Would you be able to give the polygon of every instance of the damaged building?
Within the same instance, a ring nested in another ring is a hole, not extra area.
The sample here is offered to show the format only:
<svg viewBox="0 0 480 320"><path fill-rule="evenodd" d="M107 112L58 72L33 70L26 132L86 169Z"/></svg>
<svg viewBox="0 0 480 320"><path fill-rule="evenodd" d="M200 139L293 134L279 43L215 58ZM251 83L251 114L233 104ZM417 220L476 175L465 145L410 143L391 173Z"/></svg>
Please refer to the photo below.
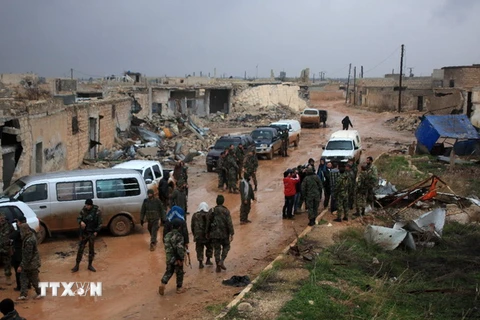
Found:
<svg viewBox="0 0 480 320"><path fill-rule="evenodd" d="M22 176L37 173L77 169L85 158L95 158L98 151L104 148L111 148L114 144L115 136L128 129L131 119L132 100L128 98L120 98L101 101L84 102L80 104L64 105L62 101L55 99L40 101L16 101L9 99L0 99L0 136L2 156L0 160L1 178L0 187L5 188L13 181Z"/></svg>

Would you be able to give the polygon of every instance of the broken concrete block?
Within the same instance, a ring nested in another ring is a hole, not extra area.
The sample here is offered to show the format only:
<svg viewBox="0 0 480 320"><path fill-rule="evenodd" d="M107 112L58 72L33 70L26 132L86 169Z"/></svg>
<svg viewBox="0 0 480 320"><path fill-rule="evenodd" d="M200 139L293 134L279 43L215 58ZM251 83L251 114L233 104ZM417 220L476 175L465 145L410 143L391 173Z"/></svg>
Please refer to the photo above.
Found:
<svg viewBox="0 0 480 320"><path fill-rule="evenodd" d="M139 148L137 151L138 154L145 157L149 156L154 157L157 155L158 149L157 147L148 147L144 148Z"/></svg>
<svg viewBox="0 0 480 320"><path fill-rule="evenodd" d="M246 302L242 302L237 306L237 310L240 312L251 312L253 309L252 305L250 303Z"/></svg>

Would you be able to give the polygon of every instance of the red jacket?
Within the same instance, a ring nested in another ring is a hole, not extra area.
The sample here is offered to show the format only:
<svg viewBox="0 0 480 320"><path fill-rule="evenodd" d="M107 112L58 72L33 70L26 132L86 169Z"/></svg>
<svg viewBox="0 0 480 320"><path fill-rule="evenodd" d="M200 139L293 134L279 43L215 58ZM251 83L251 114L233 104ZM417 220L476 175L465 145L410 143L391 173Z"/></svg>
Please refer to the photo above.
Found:
<svg viewBox="0 0 480 320"><path fill-rule="evenodd" d="M286 177L283 179L284 187L284 195L287 196L294 196L296 193L296 185L300 180L300 179L297 174L295 177L289 176L291 177Z"/></svg>

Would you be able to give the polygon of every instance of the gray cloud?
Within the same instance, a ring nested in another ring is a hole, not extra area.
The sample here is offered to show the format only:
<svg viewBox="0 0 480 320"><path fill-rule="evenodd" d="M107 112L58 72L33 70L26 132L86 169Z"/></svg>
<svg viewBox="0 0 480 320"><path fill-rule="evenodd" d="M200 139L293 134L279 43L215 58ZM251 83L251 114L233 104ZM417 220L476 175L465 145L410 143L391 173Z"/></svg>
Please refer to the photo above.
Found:
<svg viewBox="0 0 480 320"><path fill-rule="evenodd" d="M170 75L182 76L194 72L213 73L214 67L219 74L242 76L245 70L250 76L255 75L257 64L259 76L268 76L272 68L276 74L283 69L290 75L298 75L301 69L308 67L315 73L322 71L333 77L346 76L348 63L371 70L366 76L381 76L399 68L399 51L385 60L403 42L407 47L407 67L413 67L416 74L430 75L432 69L448 65L470 64L477 62L480 45L476 31L480 29L480 20L476 19L480 10L475 0L450 1L424 0L385 1L379 0L350 1L314 0L244 0L240 1L202 0L167 1L163 0L44 0L2 1L0 20L2 50L0 50L0 72L35 72L45 76L68 76L70 68L80 71L84 76L118 74L125 70L138 71L151 76Z"/></svg>

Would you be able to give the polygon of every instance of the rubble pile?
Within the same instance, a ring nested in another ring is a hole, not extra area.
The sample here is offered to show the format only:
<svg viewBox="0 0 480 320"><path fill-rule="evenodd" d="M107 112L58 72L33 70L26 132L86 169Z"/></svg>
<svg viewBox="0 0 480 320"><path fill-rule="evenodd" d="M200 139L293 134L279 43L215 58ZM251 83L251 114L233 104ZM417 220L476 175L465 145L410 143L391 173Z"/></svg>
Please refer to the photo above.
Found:
<svg viewBox="0 0 480 320"><path fill-rule="evenodd" d="M412 115L408 116L395 116L395 117L385 121L385 125L397 131L409 131L414 132L417 128L421 121L419 117L416 115Z"/></svg>
<svg viewBox="0 0 480 320"><path fill-rule="evenodd" d="M236 112L228 114L221 113L209 114L206 118L210 123L211 127L225 126L240 127L238 126L249 127L254 127L269 122L273 122L280 119L295 119L298 117L296 112L288 107L279 105L281 106L259 107L255 112Z"/></svg>
<svg viewBox="0 0 480 320"><path fill-rule="evenodd" d="M256 114L260 108L265 107L269 108L281 106L286 107L292 110L292 112L298 113L307 107L307 102L299 96L300 87L295 85L288 85L281 84L277 85L262 85L245 89L233 97L232 105L234 106L232 111L235 113L249 113Z"/></svg>

